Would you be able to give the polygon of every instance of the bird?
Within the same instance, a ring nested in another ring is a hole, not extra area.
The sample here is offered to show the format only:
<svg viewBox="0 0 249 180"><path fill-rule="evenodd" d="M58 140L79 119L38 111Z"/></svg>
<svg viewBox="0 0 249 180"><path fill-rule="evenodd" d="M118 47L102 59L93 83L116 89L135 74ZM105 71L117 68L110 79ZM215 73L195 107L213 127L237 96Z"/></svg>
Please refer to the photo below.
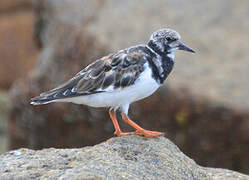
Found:
<svg viewBox="0 0 249 180"><path fill-rule="evenodd" d="M184 44L181 40L179 33L174 30L167 28L163 28L152 33L147 44L143 44L132 46L128 48L111 53L103 57L98 59L91 63L69 80L63 84L51 90L42 93L38 96L31 99L31 105L41 105L56 102L71 102L71 103L87 105L93 107L104 107L109 108L109 115L115 129L114 135L118 136L139 135L150 138L154 138L165 135L162 132L146 130L130 119L128 112L130 104L137 101L145 98L153 94L164 82L172 70L175 62L175 54L176 50L182 50L195 53L193 49ZM116 114L118 110L121 114L121 119L136 130L133 132L123 132L118 123Z"/></svg>

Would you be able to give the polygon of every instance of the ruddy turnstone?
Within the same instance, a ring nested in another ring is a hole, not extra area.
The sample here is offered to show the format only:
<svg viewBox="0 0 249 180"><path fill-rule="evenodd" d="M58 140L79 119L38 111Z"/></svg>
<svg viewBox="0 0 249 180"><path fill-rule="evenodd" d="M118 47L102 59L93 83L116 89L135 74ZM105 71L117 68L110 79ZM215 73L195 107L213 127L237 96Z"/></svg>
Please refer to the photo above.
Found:
<svg viewBox="0 0 249 180"><path fill-rule="evenodd" d="M49 91L43 93L39 96L31 99L31 104L36 105L46 104L54 102L70 102L78 104L82 104L94 107L109 107L109 114L115 128L115 134L118 136L122 136L134 134L142 135L146 137L157 137L164 134L161 132L145 130L134 122L128 117L128 113L129 105L134 102L149 96L155 92L163 83L173 68L174 62L174 54L176 50L184 50L194 53L194 50L193 50L180 41L180 36L176 31L169 29L160 29L152 34L147 45L137 45L108 55L96 60L78 73L70 80L58 87ZM121 112L122 119L136 130L135 132L122 132L118 123L116 116L116 111L118 108Z"/></svg>

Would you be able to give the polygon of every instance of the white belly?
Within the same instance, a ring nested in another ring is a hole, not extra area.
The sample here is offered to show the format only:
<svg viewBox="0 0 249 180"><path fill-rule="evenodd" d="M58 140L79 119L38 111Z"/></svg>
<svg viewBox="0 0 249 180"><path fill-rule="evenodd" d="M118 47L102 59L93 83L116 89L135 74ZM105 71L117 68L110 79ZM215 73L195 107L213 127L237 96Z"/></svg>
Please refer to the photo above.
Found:
<svg viewBox="0 0 249 180"><path fill-rule="evenodd" d="M130 104L135 101L142 99L149 96L155 92L159 87L160 86L152 77L152 72L150 68L146 67L144 72L140 74L140 77L136 80L134 84L128 87L126 87L122 89L121 88L95 94L89 95L70 98L59 100L60 101L72 102L78 104L85 104L94 107L120 107L125 104Z"/></svg>

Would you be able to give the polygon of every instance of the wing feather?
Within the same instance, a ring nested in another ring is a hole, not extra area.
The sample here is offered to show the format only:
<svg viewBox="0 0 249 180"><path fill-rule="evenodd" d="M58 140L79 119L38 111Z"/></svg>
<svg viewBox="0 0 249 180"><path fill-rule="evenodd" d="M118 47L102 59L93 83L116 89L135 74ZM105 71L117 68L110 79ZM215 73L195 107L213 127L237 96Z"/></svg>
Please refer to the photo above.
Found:
<svg viewBox="0 0 249 180"><path fill-rule="evenodd" d="M60 86L56 88L41 94L40 97L57 99L64 98L73 97L83 95L87 95L101 92L106 91L112 91L118 88L124 88L130 85L132 85L143 71L144 69L144 65L148 56L144 51L138 48L131 48L114 53L97 60L78 73L71 79L67 82Z"/></svg>

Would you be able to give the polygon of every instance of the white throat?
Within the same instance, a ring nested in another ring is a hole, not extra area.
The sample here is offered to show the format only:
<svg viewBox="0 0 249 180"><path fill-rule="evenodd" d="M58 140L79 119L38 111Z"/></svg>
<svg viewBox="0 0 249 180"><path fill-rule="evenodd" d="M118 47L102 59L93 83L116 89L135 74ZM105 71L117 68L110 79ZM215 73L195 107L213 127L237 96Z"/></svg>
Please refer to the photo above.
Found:
<svg viewBox="0 0 249 180"><path fill-rule="evenodd" d="M168 54L166 55L174 61L175 56L175 52L173 51Z"/></svg>

